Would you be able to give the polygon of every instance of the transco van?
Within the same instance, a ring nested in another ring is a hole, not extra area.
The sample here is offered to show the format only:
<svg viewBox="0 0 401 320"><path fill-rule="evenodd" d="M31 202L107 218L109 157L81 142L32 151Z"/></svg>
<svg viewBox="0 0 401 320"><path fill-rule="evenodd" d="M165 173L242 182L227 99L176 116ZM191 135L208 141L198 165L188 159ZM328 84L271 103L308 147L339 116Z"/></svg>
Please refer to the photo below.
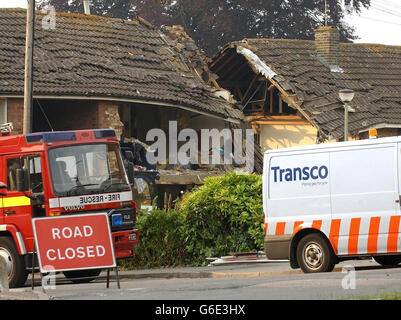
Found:
<svg viewBox="0 0 401 320"><path fill-rule="evenodd" d="M395 265L401 262L400 205L401 183L401 136L348 142L342 142L272 150L268 151L264 154L263 195L263 203L265 218L265 252L268 259L289 259L292 268L300 268L305 272L330 272L339 261L359 257L372 257L380 264L386 266Z"/></svg>

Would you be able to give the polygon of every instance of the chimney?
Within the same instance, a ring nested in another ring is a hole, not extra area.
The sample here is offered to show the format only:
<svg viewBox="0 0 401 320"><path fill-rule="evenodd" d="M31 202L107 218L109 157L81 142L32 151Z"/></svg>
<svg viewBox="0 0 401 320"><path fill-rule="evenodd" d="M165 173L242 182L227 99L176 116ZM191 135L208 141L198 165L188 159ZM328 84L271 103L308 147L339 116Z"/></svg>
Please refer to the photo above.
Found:
<svg viewBox="0 0 401 320"><path fill-rule="evenodd" d="M317 56L323 61L323 63L327 64L331 71L339 70L339 52L340 48L339 31L338 29L332 26L324 26L315 30L315 44L317 52Z"/></svg>
<svg viewBox="0 0 401 320"><path fill-rule="evenodd" d="M83 0L84 12L84 14L89 15L90 15L90 0Z"/></svg>

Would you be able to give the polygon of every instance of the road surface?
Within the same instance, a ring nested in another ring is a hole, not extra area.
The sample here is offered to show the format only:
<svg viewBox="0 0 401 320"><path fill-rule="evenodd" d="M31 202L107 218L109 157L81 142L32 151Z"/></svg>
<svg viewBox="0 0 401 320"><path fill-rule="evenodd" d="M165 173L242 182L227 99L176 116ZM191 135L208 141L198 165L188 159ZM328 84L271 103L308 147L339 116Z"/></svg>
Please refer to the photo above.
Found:
<svg viewBox="0 0 401 320"><path fill-rule="evenodd" d="M46 289L47 297L58 300L160 300L200 300L204 301L223 300L331 300L346 299L375 298L380 295L401 292L401 267L384 268L370 260L344 262L336 267L335 271L330 273L310 274L304 274L297 270L290 269L288 263L260 264L233 266L228 267L182 268L174 274L174 270L166 270L165 276L155 271L133 272L120 272L120 289L117 288L113 272L109 290L103 277L89 284L73 284L58 275L54 288ZM14 292L30 291L29 287L10 291ZM34 292L41 290L38 282Z"/></svg>

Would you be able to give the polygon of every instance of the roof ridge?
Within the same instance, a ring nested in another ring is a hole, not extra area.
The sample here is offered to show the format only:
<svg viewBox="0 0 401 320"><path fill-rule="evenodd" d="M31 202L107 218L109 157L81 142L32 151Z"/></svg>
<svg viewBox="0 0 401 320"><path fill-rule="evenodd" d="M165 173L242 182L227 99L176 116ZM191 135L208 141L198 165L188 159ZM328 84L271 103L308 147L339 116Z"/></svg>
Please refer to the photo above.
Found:
<svg viewBox="0 0 401 320"><path fill-rule="evenodd" d="M380 47L393 48L397 48L401 49L401 45L390 45L386 44L372 43L356 43L342 42L339 44L348 45L355 45L369 47Z"/></svg>
<svg viewBox="0 0 401 320"><path fill-rule="evenodd" d="M138 23L150 29L154 29L154 26L148 21L142 17L137 15L134 20L130 20L121 18L101 16L93 14L86 14L82 13L68 12L56 11L56 16L75 18L98 20L111 21L119 21L125 23ZM27 9L23 8L0 8L0 12L2 11L17 12L23 12L25 13ZM35 10L36 13L43 15L42 10Z"/></svg>
<svg viewBox="0 0 401 320"><path fill-rule="evenodd" d="M256 41L301 41L310 42L314 42L314 40L308 39L302 39L284 38L245 38L240 41L249 41L247 40Z"/></svg>
<svg viewBox="0 0 401 320"><path fill-rule="evenodd" d="M244 39L237 41L230 42L235 45L239 45L248 42L246 41L263 42L271 41L274 42L304 42L315 43L315 40L300 39L278 38L244 38ZM371 48L392 48L401 49L401 45L392 45L376 43L366 43L344 42L340 42L340 45L348 46L361 46Z"/></svg>

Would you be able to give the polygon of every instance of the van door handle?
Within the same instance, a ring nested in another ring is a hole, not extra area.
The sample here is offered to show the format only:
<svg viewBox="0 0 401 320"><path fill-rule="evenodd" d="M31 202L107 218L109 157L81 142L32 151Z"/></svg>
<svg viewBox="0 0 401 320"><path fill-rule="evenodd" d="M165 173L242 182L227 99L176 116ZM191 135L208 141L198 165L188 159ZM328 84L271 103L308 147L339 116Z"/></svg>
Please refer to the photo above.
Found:
<svg viewBox="0 0 401 320"><path fill-rule="evenodd" d="M10 210L12 211L5 211L6 216L7 215L11 214L15 214L17 212L14 210Z"/></svg>

